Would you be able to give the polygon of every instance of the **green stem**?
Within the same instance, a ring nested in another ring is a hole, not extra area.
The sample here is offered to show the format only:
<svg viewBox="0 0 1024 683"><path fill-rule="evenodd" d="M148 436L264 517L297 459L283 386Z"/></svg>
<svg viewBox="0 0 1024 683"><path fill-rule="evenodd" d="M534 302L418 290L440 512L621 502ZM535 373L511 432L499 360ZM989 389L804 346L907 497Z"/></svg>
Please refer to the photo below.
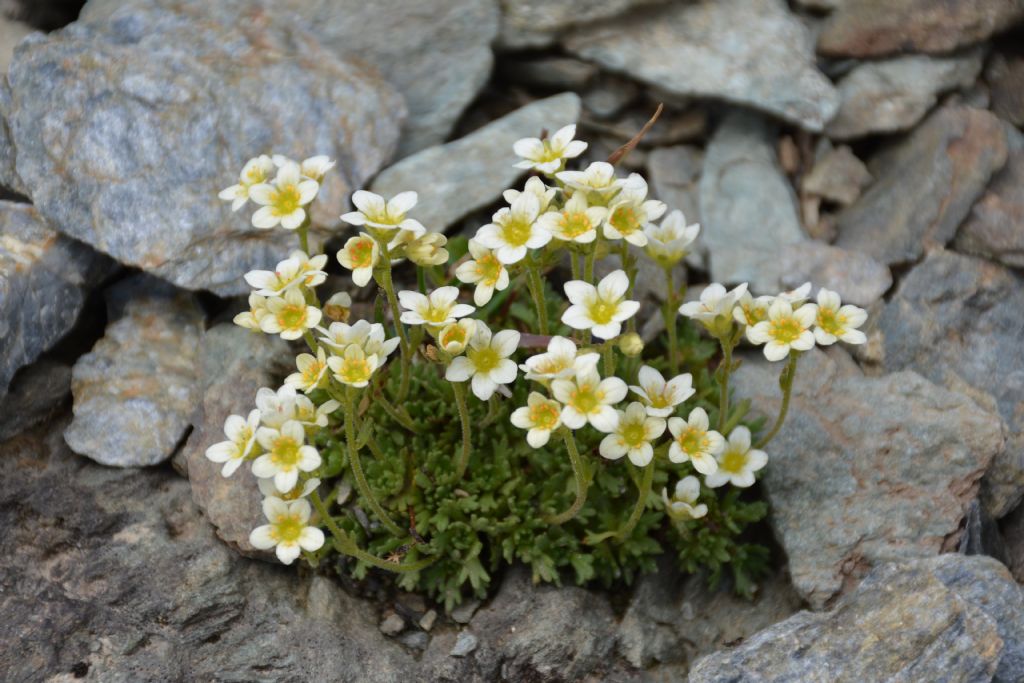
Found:
<svg viewBox="0 0 1024 683"><path fill-rule="evenodd" d="M303 222L297 230L301 249L307 256L310 256L308 240L308 230L310 222L309 213L307 209L306 217Z"/></svg>
<svg viewBox="0 0 1024 683"><path fill-rule="evenodd" d="M421 267L417 266L416 268L417 276L417 281L418 289L420 293L426 295L427 293L427 286L425 273L425 269Z"/></svg>
<svg viewBox="0 0 1024 683"><path fill-rule="evenodd" d="M602 345L603 370L605 377L612 377L615 372L615 367L614 348L611 340L607 340Z"/></svg>
<svg viewBox="0 0 1024 683"><path fill-rule="evenodd" d="M527 253L526 265L529 287L538 316L540 331L541 335L548 335L548 322L547 307L543 295L543 286L541 278L540 270L534 258L532 253Z"/></svg>
<svg viewBox="0 0 1024 683"><path fill-rule="evenodd" d="M311 331L308 328L304 333L304 340L306 341L307 345L314 355L318 353L319 345L315 339Z"/></svg>
<svg viewBox="0 0 1024 683"><path fill-rule="evenodd" d="M553 525L560 525L574 518L582 508L587 498L588 484L583 468L583 462L571 432L568 428L562 427L562 435L570 458L576 485L576 497L572 505L562 513L545 518L545 521Z"/></svg>
<svg viewBox="0 0 1024 683"><path fill-rule="evenodd" d="M471 425L466 396L466 391L465 384L461 382L451 382L460 417L462 436L462 446L456 472L456 480L462 480L468 467L471 450Z"/></svg>
<svg viewBox="0 0 1024 683"><path fill-rule="evenodd" d="M626 523L616 534L617 540L624 541L631 535L643 512L646 506L646 501L652 485L655 466L653 461L643 468L643 474L641 480L637 482L638 492L638 496L632 512Z"/></svg>
<svg viewBox="0 0 1024 683"><path fill-rule="evenodd" d="M789 360L780 377L780 385L783 395L782 402L778 416L771 430L761 439L756 443L755 448L761 449L767 445L777 434L785 420L787 415L790 403L793 385L796 373L797 364L799 353L791 349Z"/></svg>
<svg viewBox="0 0 1024 683"><path fill-rule="evenodd" d="M732 352L733 346L730 340L720 340L723 349L722 372L720 380L719 414L718 425L718 429L720 432L724 429L727 422L727 417L729 402L729 379L732 367Z"/></svg>
<svg viewBox="0 0 1024 683"><path fill-rule="evenodd" d="M602 239L600 231L595 240L590 244L590 248L586 255L584 265L584 273L583 280L591 284L594 284L594 269L598 247Z"/></svg>
<svg viewBox="0 0 1024 683"><path fill-rule="evenodd" d="M382 394L379 393L374 395L374 401L384 409L393 419L401 424L407 430L414 433L420 434L423 430L416 425L409 416L390 403Z"/></svg>
<svg viewBox="0 0 1024 683"><path fill-rule="evenodd" d="M580 265L578 260L577 255L573 250L568 252L570 259L571 275L573 280L580 280Z"/></svg>
<svg viewBox="0 0 1024 683"><path fill-rule="evenodd" d="M353 388L347 386L345 396L345 428L349 459L356 481L357 487L361 495L375 514L390 532L399 537L406 535L404 530L393 521L377 500L370 487L362 467L356 435L355 423L356 419L354 392Z"/></svg>
<svg viewBox="0 0 1024 683"><path fill-rule="evenodd" d="M408 393L411 357L412 349L409 348L409 340L404 327L400 319L401 313L391 274L391 262L386 238L377 238L378 244L380 248L382 265L375 269L375 274L379 285L383 288L390 307L395 327L400 340L401 364L402 377L398 396L399 401L404 400Z"/></svg>
<svg viewBox="0 0 1024 683"><path fill-rule="evenodd" d="M664 268L667 290L666 300L662 309L664 321L668 337L669 353L669 363L670 371L673 376L677 375L679 367L676 321L676 312L674 290L674 280L672 266Z"/></svg>

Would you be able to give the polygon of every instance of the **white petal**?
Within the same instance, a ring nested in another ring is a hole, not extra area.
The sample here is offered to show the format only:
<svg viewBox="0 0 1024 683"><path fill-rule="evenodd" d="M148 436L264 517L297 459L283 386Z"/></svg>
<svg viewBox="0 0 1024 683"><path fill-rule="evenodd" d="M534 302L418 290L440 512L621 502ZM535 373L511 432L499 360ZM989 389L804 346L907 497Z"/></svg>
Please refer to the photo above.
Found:
<svg viewBox="0 0 1024 683"><path fill-rule="evenodd" d="M463 356L459 356L452 360L445 373L445 377L448 381L457 382L467 381L475 372L475 368L469 360L469 359Z"/></svg>

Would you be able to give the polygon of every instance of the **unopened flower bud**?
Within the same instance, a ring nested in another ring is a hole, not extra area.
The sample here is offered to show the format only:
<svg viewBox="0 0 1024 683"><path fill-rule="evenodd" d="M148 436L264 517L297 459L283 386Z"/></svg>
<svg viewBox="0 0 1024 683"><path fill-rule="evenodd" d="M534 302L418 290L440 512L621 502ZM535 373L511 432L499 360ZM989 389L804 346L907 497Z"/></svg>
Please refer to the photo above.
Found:
<svg viewBox="0 0 1024 683"><path fill-rule="evenodd" d="M642 339L637 333L633 332L621 336L619 340L619 347L623 354L628 357L637 357L642 353L644 346Z"/></svg>
<svg viewBox="0 0 1024 683"><path fill-rule="evenodd" d="M350 295L345 292L337 292L329 298L323 307L324 315L333 321L346 322L350 317L352 302Z"/></svg>

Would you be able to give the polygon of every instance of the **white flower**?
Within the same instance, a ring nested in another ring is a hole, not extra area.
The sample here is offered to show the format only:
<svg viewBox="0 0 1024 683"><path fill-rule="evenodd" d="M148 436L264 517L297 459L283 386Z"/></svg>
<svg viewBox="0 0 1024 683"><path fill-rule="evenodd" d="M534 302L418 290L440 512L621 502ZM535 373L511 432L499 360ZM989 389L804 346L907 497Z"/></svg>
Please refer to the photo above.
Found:
<svg viewBox="0 0 1024 683"><path fill-rule="evenodd" d="M642 398L649 415L657 417L667 417L673 413L676 406L680 404L693 395L695 391L692 387L692 376L688 373L678 375L667 382L659 371L646 365L640 368L638 375L639 386L630 386L631 390Z"/></svg>
<svg viewBox="0 0 1024 683"><path fill-rule="evenodd" d="M426 233L426 228L415 219L407 218L406 214L417 204L418 194L411 191L401 192L388 201L379 195L360 189L353 194L352 202L358 210L341 215L341 220L358 227L363 225L380 230L394 230L398 229L410 231L418 236Z"/></svg>
<svg viewBox="0 0 1024 683"><path fill-rule="evenodd" d="M267 298L255 293L250 293L248 300L250 310L239 313L233 318L233 322L241 327L253 330L260 330L260 322L267 313Z"/></svg>
<svg viewBox="0 0 1024 683"><path fill-rule="evenodd" d="M514 382L517 372L516 363L508 358L517 350L521 334L514 330L503 330L493 335L487 326L481 321L476 321L475 329L464 356L455 357L447 368L445 378L453 382L463 382L472 378L472 391L481 400L488 400L500 386Z"/></svg>
<svg viewBox="0 0 1024 683"><path fill-rule="evenodd" d="M546 352L532 356L526 360L524 364L520 366L525 374L526 379L539 381L557 379L566 379L574 376L578 373L596 368L601 356L595 352L579 354L575 343L570 339L560 336L553 336L549 342Z"/></svg>
<svg viewBox="0 0 1024 683"><path fill-rule="evenodd" d="M502 291L509 286L509 273L494 251L486 248L474 239L470 239L468 243L469 252L473 259L459 265L455 273L457 279L464 283L477 285L474 291L474 301L477 306L484 306L490 301L495 290Z"/></svg>
<svg viewBox="0 0 1024 683"><path fill-rule="evenodd" d="M320 340L338 354L342 354L348 346L354 344L360 346L366 355L376 355L382 364L398 346L400 341L398 337L385 340L385 329L381 323L370 323L365 320L359 320L352 325L341 322L331 323L328 329L318 328L321 335Z"/></svg>
<svg viewBox="0 0 1024 683"><path fill-rule="evenodd" d="M447 239L443 234L435 232L429 232L422 234L418 234L401 229L389 245L389 251L395 250L400 247L404 248L404 256L414 263L421 266L441 265L447 262L449 258L449 252L444 248L447 243Z"/></svg>
<svg viewBox="0 0 1024 683"><path fill-rule="evenodd" d="M253 462L252 469L254 475L261 478L273 478L277 490L283 493L291 491L296 485L299 472L310 472L321 466L321 457L313 446L305 445L305 432L302 424L294 420L288 420L281 425L279 429L268 427L261 427L257 430L256 439L266 452Z"/></svg>
<svg viewBox="0 0 1024 683"><path fill-rule="evenodd" d="M290 254L289 258L278 263L274 271L256 270L250 271L244 276L247 283L255 289L255 293L264 296L276 296L302 285L309 287L314 287L324 282L327 274L323 270L327 262L327 255L318 255L311 258L301 251L297 250Z"/></svg>
<svg viewBox="0 0 1024 683"><path fill-rule="evenodd" d="M285 384L307 393L324 386L327 367L327 361L324 349L319 347L316 356L306 353L299 354L296 358L296 365L298 372L290 374L285 380Z"/></svg>
<svg viewBox="0 0 1024 683"><path fill-rule="evenodd" d="M805 282L804 284L794 289L780 293L776 298L786 301L791 304L794 308L798 308L808 299L812 287L811 282Z"/></svg>
<svg viewBox="0 0 1024 683"><path fill-rule="evenodd" d="M260 320L260 329L264 332L270 334L279 334L284 340L293 340L302 337L306 330L314 327L321 321L322 313L318 308L308 305L302 293L297 289L293 289L286 292L283 297L274 297L266 300L267 312Z"/></svg>
<svg viewBox="0 0 1024 683"><path fill-rule="evenodd" d="M682 304L678 310L680 314L700 322L713 334L720 337L728 333L732 326L734 305L747 290L747 284L743 283L732 290L727 291L722 284L714 283L704 288L701 293L699 301L693 301Z"/></svg>
<svg viewBox="0 0 1024 683"><path fill-rule="evenodd" d="M402 307L406 310L401 314L400 319L402 323L413 325L443 326L451 323L458 319L472 314L475 310L473 306L457 303L459 292L458 288L453 286L445 286L434 290L428 296L415 291L403 290L397 294Z"/></svg>
<svg viewBox="0 0 1024 683"><path fill-rule="evenodd" d="M576 132L576 124L570 124L560 129L553 135L543 140L535 138L524 138L517 141L513 144L513 151L524 160L515 163L515 167L525 169L533 169L546 174L551 174L562 168L564 160L577 157L587 149L587 143L573 139Z"/></svg>
<svg viewBox="0 0 1024 683"><path fill-rule="evenodd" d="M718 466L716 471L706 476L705 483L710 488L717 488L727 483L731 483L735 486L743 488L751 486L755 481L754 472L759 471L767 464L767 454L762 450L751 449L751 435L749 429L743 426L737 426L730 435L728 442L722 451L717 457Z"/></svg>
<svg viewBox="0 0 1024 683"><path fill-rule="evenodd" d="M250 189L254 186L265 182L274 169L274 165L270 157L265 154L247 161L239 175L239 183L223 190L218 195L220 199L232 201L232 211L236 211L246 204L250 196Z"/></svg>
<svg viewBox="0 0 1024 683"><path fill-rule="evenodd" d="M561 321L575 329L590 330L593 335L602 339L611 339L621 332L621 323L635 314L640 308L639 302L625 299L629 286L629 278L623 270L616 270L604 277L596 287L584 281L574 280L565 283L564 288L571 305L562 315Z"/></svg>
<svg viewBox="0 0 1024 683"><path fill-rule="evenodd" d="M670 267L681 261L688 255L690 247L697 237L700 231L700 224L687 225L684 214L679 209L669 213L659 226L649 224L643 229L647 238L646 254L663 267Z"/></svg>
<svg viewBox="0 0 1024 683"><path fill-rule="evenodd" d="M619 417L617 412L612 406L625 398L627 394L627 386L620 378L612 377L602 380L594 367L576 373L574 379L557 379L552 382L551 388L554 398L563 403L562 422L571 429L579 429L588 422L600 432L612 433L618 425Z"/></svg>
<svg viewBox="0 0 1024 683"><path fill-rule="evenodd" d="M733 317L735 321L750 328L762 321L768 319L768 310L775 297L769 296L760 296L755 298L746 290L738 299L733 309Z"/></svg>
<svg viewBox="0 0 1024 683"><path fill-rule="evenodd" d="M249 195L255 202L263 206L252 215L252 224L258 228L268 229L280 224L284 229L295 230L306 220L306 213L303 207L309 204L316 196L319 190L319 183L309 179L303 180L299 166L293 162L284 165L278 171L273 184L261 183L250 188Z"/></svg>
<svg viewBox="0 0 1024 683"><path fill-rule="evenodd" d="M539 211L542 213L547 210L549 205L557 193L556 189L545 184L539 177L533 176L526 181L523 192L515 189L508 189L503 192L502 196L509 205L513 204L522 194L529 194L534 196L538 199Z"/></svg>
<svg viewBox="0 0 1024 683"><path fill-rule="evenodd" d="M260 414L261 423L265 426L273 428L278 428L286 422L295 418L296 414L296 400L298 396L294 387L286 384L280 387L277 391L264 387L257 391L255 402Z"/></svg>
<svg viewBox="0 0 1024 683"><path fill-rule="evenodd" d="M366 285L372 277L374 267L378 264L380 256L378 243L370 236L365 233L361 233L348 239L341 250L337 252L336 256L340 264L345 268L352 271L352 279L354 284L361 287Z"/></svg>
<svg viewBox="0 0 1024 683"><path fill-rule="evenodd" d="M665 504L666 512L674 519L681 520L698 519L706 516L708 509L706 504L695 504L699 498L700 490L700 484L697 477L691 475L679 480L675 487L673 497L669 499L666 488L662 490L662 498Z"/></svg>
<svg viewBox="0 0 1024 683"><path fill-rule="evenodd" d="M840 340L852 344L864 344L866 340L866 335L858 329L867 319L867 312L860 308L852 305L842 305L839 295L835 292L822 288L819 292L817 298L817 316L815 322L814 336L819 345L831 345Z"/></svg>
<svg viewBox="0 0 1024 683"><path fill-rule="evenodd" d="M326 317L332 320L343 322L347 321L350 315L352 304L351 296L347 292L339 291L332 295L323 305L323 312Z"/></svg>
<svg viewBox="0 0 1024 683"><path fill-rule="evenodd" d="M549 211L540 216L537 223L539 227L549 232L555 239L582 244L593 242L597 236L597 228L606 217L608 210L603 207L589 207L585 193L574 193L561 210Z"/></svg>
<svg viewBox="0 0 1024 683"><path fill-rule="evenodd" d="M308 501L301 499L285 502L274 495L263 500L263 512L269 523L258 527L251 532L249 541L254 547L263 550L276 547L276 555L283 564L289 565L305 550L311 552L317 550L323 546L325 539L323 532L318 528L308 525L312 510Z"/></svg>
<svg viewBox="0 0 1024 683"><path fill-rule="evenodd" d="M769 361L778 361L788 356L791 350L806 351L815 345L815 336L809 328L816 321L817 307L813 304L805 304L795 311L787 301L776 298L769 308L768 319L748 328L747 337L753 344L765 344L764 355Z"/></svg>
<svg viewBox="0 0 1024 683"><path fill-rule="evenodd" d="M300 166L300 170L302 175L315 181L320 182L325 174L337 164L325 155L317 155L303 160Z"/></svg>
<svg viewBox="0 0 1024 683"><path fill-rule="evenodd" d="M277 490L271 479L256 479L260 493L265 497L272 496L277 497L287 502L307 497L320 486L321 480L315 477L306 480L301 487L297 486L287 493L282 493Z"/></svg>
<svg viewBox="0 0 1024 683"><path fill-rule="evenodd" d="M329 367L333 372L336 379L341 383L358 388L366 387L378 365L378 359L376 355L367 355L359 345L352 344L346 347L342 356L331 356L327 361Z"/></svg>
<svg viewBox="0 0 1024 683"><path fill-rule="evenodd" d="M443 328L437 335L438 346L446 352L452 355L457 355L463 352L468 344L475 330L476 320L465 318L454 323L451 323Z"/></svg>
<svg viewBox="0 0 1024 683"><path fill-rule="evenodd" d="M513 425L519 428L528 430L527 437L528 444L534 448L540 448L548 443L552 431L558 428L561 424L561 406L557 401L549 399L537 392L530 392L527 405L516 409L511 416L511 421Z"/></svg>
<svg viewBox="0 0 1024 683"><path fill-rule="evenodd" d="M587 192L594 192L604 195L610 194L622 187L626 180L614 177L614 166L606 162L593 162L583 171L563 171L556 173L556 177L563 182L570 188Z"/></svg>
<svg viewBox="0 0 1024 683"><path fill-rule="evenodd" d="M249 412L247 419L237 415L232 415L227 418L224 425L224 433L228 440L211 445L206 451L206 457L214 463L223 463L222 476L227 477L231 476L252 451L256 443L256 432L259 427L260 419L260 412L257 408Z"/></svg>
<svg viewBox="0 0 1024 683"><path fill-rule="evenodd" d="M636 173L629 176L615 200L610 206L605 220L603 233L606 238L614 240L623 239L637 247L645 247L648 242L645 230L648 226L653 227L651 221L658 220L668 208L662 201L646 199L648 188L646 181Z"/></svg>
<svg viewBox="0 0 1024 683"><path fill-rule="evenodd" d="M687 420L677 417L668 418L668 427L673 439L668 453L670 461L677 464L690 461L698 472L706 475L714 472L718 466L714 456L721 452L724 445L724 439L720 433L709 429L708 414L699 406L691 411Z"/></svg>
<svg viewBox="0 0 1024 683"><path fill-rule="evenodd" d="M644 406L638 402L631 402L624 411L618 411L618 424L614 432L603 438L599 446L599 454L608 459L616 460L626 455L633 464L639 467L647 466L653 458L653 448L651 441L661 436L665 432L666 422L662 418L649 416Z"/></svg>
<svg viewBox="0 0 1024 683"><path fill-rule="evenodd" d="M295 420L307 428L321 428L327 426L329 419L329 415L337 410L341 405L339 401L335 400L329 400L317 407L308 397L301 395L297 395L295 399Z"/></svg>
<svg viewBox="0 0 1024 683"><path fill-rule="evenodd" d="M524 192L508 207L502 208L492 216L492 223L482 226L476 234L475 238L482 246L495 251L498 258L504 264L516 263L525 257L529 249L538 249L546 245L551 240L551 234L536 225L540 210L540 206L536 196Z"/></svg>

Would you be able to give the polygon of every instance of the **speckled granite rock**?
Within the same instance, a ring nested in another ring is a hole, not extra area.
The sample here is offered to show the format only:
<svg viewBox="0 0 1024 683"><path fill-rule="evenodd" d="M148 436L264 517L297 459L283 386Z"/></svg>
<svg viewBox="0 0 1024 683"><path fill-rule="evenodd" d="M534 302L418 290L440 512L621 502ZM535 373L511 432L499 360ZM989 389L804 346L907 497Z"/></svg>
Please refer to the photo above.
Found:
<svg viewBox="0 0 1024 683"><path fill-rule="evenodd" d="M113 313L103 338L74 364L72 382L74 402L74 419L65 432L65 439L73 450L102 464L121 467L154 465L170 457L186 433L200 395L196 365L204 318L193 297L153 278L139 276L119 283L111 297Z"/></svg>
<svg viewBox="0 0 1024 683"><path fill-rule="evenodd" d="M318 226L336 225L349 193L380 168L394 151L405 109L398 94L364 68L340 60L311 35L292 23L272 22L253 5L220 21L207 10L211 3L137 0L48 35L36 34L20 44L9 72L10 104L4 111L16 157L16 173L42 216L58 230L86 242L128 264L141 267L183 287L229 294L246 291L241 276L248 270L274 263L295 239L284 230L261 231L248 224L248 210L233 214L216 193L234 182L246 158L272 151L299 157L321 152L339 160L328 177L313 215Z"/></svg>
<svg viewBox="0 0 1024 683"><path fill-rule="evenodd" d="M5 395L10 381L19 368L31 362L60 339L75 324L89 291L114 267L110 260L83 244L60 235L51 229L32 206L0 200L0 335L3 351L0 355L0 399Z"/></svg>
<svg viewBox="0 0 1024 683"><path fill-rule="evenodd" d="M1024 678L1024 597L1004 567L993 559L980 556L943 555L935 558L882 566L871 573L855 592L843 598L830 613L801 612L734 647L711 655L699 661L689 677L691 683L751 683L765 681L834 681L838 683L861 683L865 681L931 681L947 683L1011 682Z"/></svg>
<svg viewBox="0 0 1024 683"><path fill-rule="evenodd" d="M943 389L910 370L880 377L864 377L841 348L825 353L817 349L804 355L799 366L787 421L766 450L770 461L762 482L771 507L770 522L787 555L795 588L814 608L821 608L837 595L852 588L869 568L885 562L931 556L955 546L967 505L977 493L980 479L994 456L1004 448L1000 419L977 406L968 396ZM778 375L782 364L748 359L735 375L736 396L750 397L756 410L775 416L779 403Z"/></svg>

